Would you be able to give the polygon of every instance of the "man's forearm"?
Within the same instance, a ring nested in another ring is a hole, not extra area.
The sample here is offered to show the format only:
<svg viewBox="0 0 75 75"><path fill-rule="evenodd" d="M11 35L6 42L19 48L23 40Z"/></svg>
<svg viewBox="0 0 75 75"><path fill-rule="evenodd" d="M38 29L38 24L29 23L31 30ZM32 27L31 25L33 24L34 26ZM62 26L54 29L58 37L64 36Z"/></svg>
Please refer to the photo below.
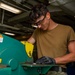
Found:
<svg viewBox="0 0 75 75"><path fill-rule="evenodd" d="M75 53L70 53L66 55L61 57L54 58L56 62L56 64L64 64L75 61Z"/></svg>

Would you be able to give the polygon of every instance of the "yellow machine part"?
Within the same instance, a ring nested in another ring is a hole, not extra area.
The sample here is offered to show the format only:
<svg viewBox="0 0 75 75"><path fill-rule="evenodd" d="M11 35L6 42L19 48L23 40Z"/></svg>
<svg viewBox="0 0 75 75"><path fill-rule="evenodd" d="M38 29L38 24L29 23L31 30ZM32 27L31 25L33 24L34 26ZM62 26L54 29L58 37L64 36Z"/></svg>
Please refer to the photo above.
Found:
<svg viewBox="0 0 75 75"><path fill-rule="evenodd" d="M26 41L21 41L21 43L25 45L25 49L28 56L31 57L32 57L32 56L34 45Z"/></svg>
<svg viewBox="0 0 75 75"><path fill-rule="evenodd" d="M0 57L0 62L1 64L2 60Z"/></svg>

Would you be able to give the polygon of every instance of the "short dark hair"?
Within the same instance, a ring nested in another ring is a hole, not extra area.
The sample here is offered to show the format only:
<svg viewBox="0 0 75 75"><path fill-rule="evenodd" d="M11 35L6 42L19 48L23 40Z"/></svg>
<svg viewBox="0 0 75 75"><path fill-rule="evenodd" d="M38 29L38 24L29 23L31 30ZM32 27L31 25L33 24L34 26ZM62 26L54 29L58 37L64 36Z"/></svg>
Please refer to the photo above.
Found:
<svg viewBox="0 0 75 75"><path fill-rule="evenodd" d="M31 9L31 11L29 15L30 18L32 22L36 22L34 21L43 15L47 15L46 14L48 11L47 6L44 4L41 3L36 5Z"/></svg>

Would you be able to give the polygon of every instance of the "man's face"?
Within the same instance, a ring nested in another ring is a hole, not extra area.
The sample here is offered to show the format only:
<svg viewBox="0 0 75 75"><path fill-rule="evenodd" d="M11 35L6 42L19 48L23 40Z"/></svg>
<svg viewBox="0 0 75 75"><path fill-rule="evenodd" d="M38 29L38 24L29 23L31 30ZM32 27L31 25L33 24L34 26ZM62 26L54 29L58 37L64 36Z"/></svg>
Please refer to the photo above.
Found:
<svg viewBox="0 0 75 75"><path fill-rule="evenodd" d="M38 27L36 28L41 28L43 30L48 30L49 24L50 23L49 18L48 20L46 16L42 16L36 20L35 25Z"/></svg>

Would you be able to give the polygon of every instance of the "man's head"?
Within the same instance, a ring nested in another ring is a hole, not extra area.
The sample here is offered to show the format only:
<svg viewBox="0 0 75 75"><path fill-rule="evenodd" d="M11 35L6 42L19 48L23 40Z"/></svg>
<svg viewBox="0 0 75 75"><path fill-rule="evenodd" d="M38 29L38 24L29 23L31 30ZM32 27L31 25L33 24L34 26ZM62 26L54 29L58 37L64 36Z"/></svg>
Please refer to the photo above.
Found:
<svg viewBox="0 0 75 75"><path fill-rule="evenodd" d="M30 19L31 19L32 23L38 26L38 28L40 28L44 30L47 30L49 24L50 14L48 10L46 5L42 4L37 4L39 5L34 6L31 11L29 15Z"/></svg>

